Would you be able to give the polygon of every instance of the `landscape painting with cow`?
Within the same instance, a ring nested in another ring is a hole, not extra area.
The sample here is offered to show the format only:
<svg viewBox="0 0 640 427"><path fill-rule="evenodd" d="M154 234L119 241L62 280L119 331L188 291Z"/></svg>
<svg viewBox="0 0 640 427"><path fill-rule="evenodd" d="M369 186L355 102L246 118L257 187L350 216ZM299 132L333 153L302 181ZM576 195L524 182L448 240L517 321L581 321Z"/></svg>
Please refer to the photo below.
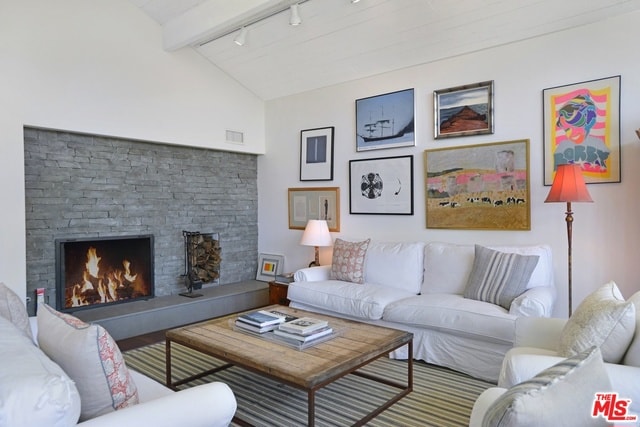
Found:
<svg viewBox="0 0 640 427"><path fill-rule="evenodd" d="M426 228L461 229L512 230L530 230L529 169L529 139L440 149L425 150Z"/></svg>

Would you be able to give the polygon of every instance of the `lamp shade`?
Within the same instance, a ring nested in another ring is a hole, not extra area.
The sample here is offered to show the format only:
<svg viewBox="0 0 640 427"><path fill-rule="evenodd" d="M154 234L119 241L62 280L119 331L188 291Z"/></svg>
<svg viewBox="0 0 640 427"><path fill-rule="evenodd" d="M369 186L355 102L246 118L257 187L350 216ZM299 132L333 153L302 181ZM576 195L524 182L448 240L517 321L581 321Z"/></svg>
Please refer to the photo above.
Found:
<svg viewBox="0 0 640 427"><path fill-rule="evenodd" d="M332 245L332 240L326 220L309 220L306 226L300 242L301 245L323 247Z"/></svg>
<svg viewBox="0 0 640 427"><path fill-rule="evenodd" d="M588 191L583 177L580 165L576 164L563 164L557 166L556 173L549 193L544 203L551 202L593 202L593 201Z"/></svg>

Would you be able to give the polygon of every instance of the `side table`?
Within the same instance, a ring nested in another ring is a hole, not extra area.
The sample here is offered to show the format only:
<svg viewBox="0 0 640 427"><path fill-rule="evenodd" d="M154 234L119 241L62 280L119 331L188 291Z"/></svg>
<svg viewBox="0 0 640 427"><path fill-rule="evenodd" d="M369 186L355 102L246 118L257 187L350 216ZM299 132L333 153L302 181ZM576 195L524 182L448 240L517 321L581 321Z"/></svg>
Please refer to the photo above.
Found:
<svg viewBox="0 0 640 427"><path fill-rule="evenodd" d="M272 280L269 284L269 304L271 305L275 304L289 306L289 301L287 298L288 284L278 283Z"/></svg>

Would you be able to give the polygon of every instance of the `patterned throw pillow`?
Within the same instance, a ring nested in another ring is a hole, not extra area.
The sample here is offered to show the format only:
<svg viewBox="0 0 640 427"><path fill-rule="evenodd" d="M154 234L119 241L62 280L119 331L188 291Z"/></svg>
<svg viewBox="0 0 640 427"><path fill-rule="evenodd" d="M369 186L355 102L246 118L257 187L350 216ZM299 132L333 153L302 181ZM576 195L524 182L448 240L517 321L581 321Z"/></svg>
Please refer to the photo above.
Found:
<svg viewBox="0 0 640 427"><path fill-rule="evenodd" d="M633 303L635 307L636 313L636 325L634 337L631 342L629 346L623 359L623 364L638 367L640 367L640 290L630 297L628 301Z"/></svg>
<svg viewBox="0 0 640 427"><path fill-rule="evenodd" d="M581 426L610 425L602 418L592 419L589 405L593 403L596 392L611 392L611 385L598 348L592 347L587 350L563 361L543 371L530 380L522 382L512 387L491 404L484 416L482 427L517 426Z"/></svg>
<svg viewBox="0 0 640 427"><path fill-rule="evenodd" d="M360 242L348 242L341 239L337 238L334 243L330 278L334 280L340 280L362 284L364 281L364 264L366 252L370 242L370 239Z"/></svg>
<svg viewBox="0 0 640 427"><path fill-rule="evenodd" d="M558 353L565 358L593 346L600 347L604 361L611 363L620 363L634 335L636 323L635 314L635 308L633 302L625 302L615 282L611 281L586 297L581 303L566 323L561 333Z"/></svg>
<svg viewBox="0 0 640 427"><path fill-rule="evenodd" d="M33 341L32 331L29 323L28 316L24 302L7 286L4 283L0 282L0 316L4 317L12 323L26 336Z"/></svg>
<svg viewBox="0 0 640 427"><path fill-rule="evenodd" d="M37 315L38 325L38 341L41 349L55 362L60 366L75 383L81 397L81 409L80 422L103 414L134 405L139 402L137 389L118 347L114 340L102 326L88 324L72 316L58 312L46 304L39 307Z"/></svg>
<svg viewBox="0 0 640 427"><path fill-rule="evenodd" d="M540 258L536 255L522 255L497 251L475 244L475 256L473 266L464 293L464 297L499 305L508 310L513 300L525 291L530 278Z"/></svg>

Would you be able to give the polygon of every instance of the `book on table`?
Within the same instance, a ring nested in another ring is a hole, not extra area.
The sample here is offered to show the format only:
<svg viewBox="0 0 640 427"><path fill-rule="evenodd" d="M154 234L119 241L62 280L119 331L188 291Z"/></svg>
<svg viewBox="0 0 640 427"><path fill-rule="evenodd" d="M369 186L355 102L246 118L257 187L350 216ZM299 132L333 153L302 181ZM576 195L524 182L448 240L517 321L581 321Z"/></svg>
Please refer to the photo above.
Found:
<svg viewBox="0 0 640 427"><path fill-rule="evenodd" d="M238 320L239 320L245 323L260 327L264 327L270 325L277 325L282 323L286 321L286 316L282 315L277 315L271 312L264 310L258 310L252 312L244 313L238 316Z"/></svg>
<svg viewBox="0 0 640 427"><path fill-rule="evenodd" d="M287 332L278 328L274 329L273 333L280 338L300 343L307 343L325 336L329 335L333 333L333 329L329 326L325 326L325 327L317 330L307 335L302 335L297 333L293 333Z"/></svg>
<svg viewBox="0 0 640 427"><path fill-rule="evenodd" d="M278 328L280 330L291 333L295 333L301 335L308 335L320 329L328 326L328 321L310 317L301 317L303 318L296 319L292 321L281 323Z"/></svg>
<svg viewBox="0 0 640 427"><path fill-rule="evenodd" d="M238 318L234 323L236 327L241 329L261 334L272 331L278 327L279 323L268 325L262 327L247 323Z"/></svg>

